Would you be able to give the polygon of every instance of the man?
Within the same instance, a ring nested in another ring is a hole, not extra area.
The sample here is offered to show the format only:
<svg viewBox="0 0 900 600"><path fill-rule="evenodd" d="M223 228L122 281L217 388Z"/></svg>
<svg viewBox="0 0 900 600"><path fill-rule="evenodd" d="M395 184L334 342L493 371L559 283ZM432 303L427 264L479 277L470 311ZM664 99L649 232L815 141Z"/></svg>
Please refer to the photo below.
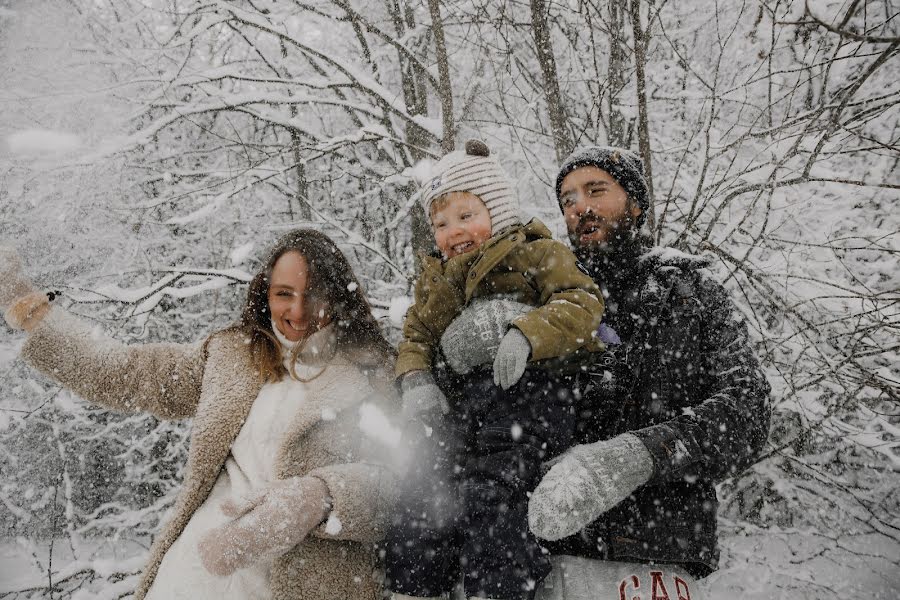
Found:
<svg viewBox="0 0 900 600"><path fill-rule="evenodd" d="M580 383L579 443L557 460L530 497L529 520L532 531L546 542L557 567L538 595L541 599L643 598L699 599L692 577L704 577L718 567L715 484L751 465L766 441L770 415L769 386L750 347L746 324L723 288L705 268L706 260L670 249L651 248L638 232L650 207L641 160L626 149L591 147L577 151L564 162L557 177L556 192L574 251L607 298L607 316L597 333L610 349L588 368ZM500 323L494 336L500 338L504 321L484 306L475 306L451 325L453 338L470 340L464 351L472 355L472 340L485 339L485 323ZM459 351L444 344L449 363L459 362Z"/></svg>

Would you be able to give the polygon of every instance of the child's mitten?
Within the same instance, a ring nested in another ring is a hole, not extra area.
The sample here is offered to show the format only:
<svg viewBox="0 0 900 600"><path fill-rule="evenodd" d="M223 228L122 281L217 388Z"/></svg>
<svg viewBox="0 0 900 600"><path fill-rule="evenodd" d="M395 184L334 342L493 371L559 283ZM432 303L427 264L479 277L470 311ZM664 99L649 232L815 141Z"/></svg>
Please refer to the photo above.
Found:
<svg viewBox="0 0 900 600"><path fill-rule="evenodd" d="M449 413L449 405L445 396L435 383L431 374L426 371L412 371L404 376L401 381L402 401L402 415L406 421L415 418L419 414L437 409L444 414Z"/></svg>
<svg viewBox="0 0 900 600"><path fill-rule="evenodd" d="M511 328L506 334L501 342L497 351L493 367L494 377L494 383L501 386L505 390L517 383L523 374L527 366L528 359L531 353L531 346L527 337L518 328Z"/></svg>
<svg viewBox="0 0 900 600"><path fill-rule="evenodd" d="M554 541L573 535L623 500L652 477L654 470L653 458L640 439L632 434L625 433L605 441L575 446L553 461L555 463L530 496L528 512L530 529L539 538Z"/></svg>

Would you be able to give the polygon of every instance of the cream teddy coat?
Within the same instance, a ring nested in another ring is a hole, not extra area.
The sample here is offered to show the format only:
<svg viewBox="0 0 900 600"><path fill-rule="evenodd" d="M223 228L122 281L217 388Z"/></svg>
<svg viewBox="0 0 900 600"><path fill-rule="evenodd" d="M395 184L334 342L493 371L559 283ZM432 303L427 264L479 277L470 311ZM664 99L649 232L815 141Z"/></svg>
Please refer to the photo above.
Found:
<svg viewBox="0 0 900 600"><path fill-rule="evenodd" d="M264 382L253 365L245 336L234 330L214 333L205 345L165 344L126 346L100 334L56 306L28 335L22 354L29 363L85 399L122 412L148 411L162 419L194 418L183 486L169 519L150 549L149 559L134 598L143 599L151 585L163 557L210 492L251 407ZM309 398L294 419L276 458L276 478L310 475L319 478L327 485L332 502L332 514L340 519L339 531L321 526L291 551L276 559L272 573L273 600L368 600L380 597L381 589L375 544L382 536L396 481L392 471L378 457L384 455L374 442L370 445L359 429L359 407L365 402L377 402L385 412L390 414L392 401L376 394L366 375L339 354L331 358L324 373L310 384Z"/></svg>

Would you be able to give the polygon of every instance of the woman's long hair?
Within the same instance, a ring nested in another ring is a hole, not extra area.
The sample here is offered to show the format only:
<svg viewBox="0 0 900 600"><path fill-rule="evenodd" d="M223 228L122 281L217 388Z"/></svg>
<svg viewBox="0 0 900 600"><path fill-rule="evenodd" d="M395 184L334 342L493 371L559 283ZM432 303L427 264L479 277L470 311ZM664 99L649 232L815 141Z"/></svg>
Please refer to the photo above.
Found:
<svg viewBox="0 0 900 600"><path fill-rule="evenodd" d="M325 307L325 316L335 328L337 350L362 369L380 377L391 377L396 352L384 336L371 312L371 308L346 257L327 235L312 229L297 229L288 233L278 240L263 267L251 281L238 328L248 335L251 352L261 375L268 381L280 379L286 372L282 359L281 347L272 330L272 319L268 297L272 271L277 260L284 254L295 251L305 258L308 268L306 307ZM324 315L308 315L313 322Z"/></svg>

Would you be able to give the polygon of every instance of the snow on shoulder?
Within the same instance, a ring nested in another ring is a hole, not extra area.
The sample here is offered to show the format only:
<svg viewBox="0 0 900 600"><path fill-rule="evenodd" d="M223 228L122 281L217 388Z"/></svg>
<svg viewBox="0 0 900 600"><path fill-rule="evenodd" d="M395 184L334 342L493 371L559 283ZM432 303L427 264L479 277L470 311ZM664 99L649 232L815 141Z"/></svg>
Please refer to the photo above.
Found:
<svg viewBox="0 0 900 600"><path fill-rule="evenodd" d="M639 259L643 262L649 262L661 266L669 266L678 267L684 269L698 269L706 267L710 265L713 260L708 256L691 254L684 252L672 247L654 246L647 250Z"/></svg>

